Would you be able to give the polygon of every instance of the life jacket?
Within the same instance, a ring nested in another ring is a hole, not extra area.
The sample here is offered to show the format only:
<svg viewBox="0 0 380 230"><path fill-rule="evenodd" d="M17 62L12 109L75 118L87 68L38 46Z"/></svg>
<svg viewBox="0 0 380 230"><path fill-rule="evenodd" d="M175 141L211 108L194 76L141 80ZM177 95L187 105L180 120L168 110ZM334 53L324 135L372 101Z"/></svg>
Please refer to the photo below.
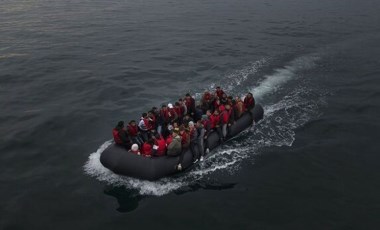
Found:
<svg viewBox="0 0 380 230"><path fill-rule="evenodd" d="M205 102L209 102L211 99L211 94L209 92L205 92L203 96L203 101Z"/></svg>
<svg viewBox="0 0 380 230"><path fill-rule="evenodd" d="M215 99L213 103L214 109L214 110L219 108L220 105L221 107L220 100L218 105L217 101L219 101Z"/></svg>
<svg viewBox="0 0 380 230"><path fill-rule="evenodd" d="M224 92L221 88L220 90L216 90L216 92L217 96L221 99L223 96Z"/></svg>
<svg viewBox="0 0 380 230"><path fill-rule="evenodd" d="M222 104L220 104L218 108L220 112L223 112L225 110L225 106Z"/></svg>
<svg viewBox="0 0 380 230"><path fill-rule="evenodd" d="M250 110L251 109L255 106L255 102L253 97L247 98L249 97L245 97L244 100L244 104L246 109Z"/></svg>
<svg viewBox="0 0 380 230"><path fill-rule="evenodd" d="M231 116L232 111L231 109L229 110L225 110L221 113L222 123L224 124L228 124L230 116Z"/></svg>
<svg viewBox="0 0 380 230"><path fill-rule="evenodd" d="M141 151L142 149L142 155L147 156L151 156L152 154L152 145L149 145L151 144L145 142L143 145Z"/></svg>
<svg viewBox="0 0 380 230"><path fill-rule="evenodd" d="M137 125L133 126L131 125L127 125L127 130L128 134L132 137L134 137L138 135L138 129Z"/></svg>
<svg viewBox="0 0 380 230"><path fill-rule="evenodd" d="M211 121L208 119L204 119L206 120L202 120L202 124L205 130L205 134L206 134L210 126L210 130L211 128Z"/></svg>
<svg viewBox="0 0 380 230"><path fill-rule="evenodd" d="M181 146L186 148L188 147L190 142L190 138L189 134L185 131L181 134L180 133L181 139Z"/></svg>
<svg viewBox="0 0 380 230"><path fill-rule="evenodd" d="M216 115L212 114L210 117L211 127L211 129L218 127L219 127L220 123L220 115Z"/></svg>
<svg viewBox="0 0 380 230"><path fill-rule="evenodd" d="M166 142L164 138L162 136L161 138L156 140L156 145L158 146L157 153L156 151L157 156L161 156L165 155L167 149L166 144Z"/></svg>
<svg viewBox="0 0 380 230"><path fill-rule="evenodd" d="M148 131L152 129L153 127L150 120L147 118L143 118L143 121L145 126Z"/></svg>
<svg viewBox="0 0 380 230"><path fill-rule="evenodd" d="M172 141L173 140L173 136L171 134L167 136L166 141L166 145L169 146L169 145Z"/></svg>
<svg viewBox="0 0 380 230"><path fill-rule="evenodd" d="M168 109L165 110L161 109L160 112L160 116L161 118L164 122L165 123L169 122L169 113Z"/></svg>
<svg viewBox="0 0 380 230"><path fill-rule="evenodd" d="M115 128L112 130L113 137L116 144L123 144L123 143L119 135L119 130Z"/></svg>
<svg viewBox="0 0 380 230"><path fill-rule="evenodd" d="M181 117L182 119L184 111L183 107L179 106L181 107L176 107L178 106L174 107L174 109L180 119Z"/></svg>
<svg viewBox="0 0 380 230"><path fill-rule="evenodd" d="M155 128L156 126L156 117L153 113L151 117L149 117L151 120L148 119L150 126L151 127L150 130Z"/></svg>
<svg viewBox="0 0 380 230"><path fill-rule="evenodd" d="M172 108L170 109L169 107L168 112L168 118L169 122L171 122L175 121L176 116L177 114L174 108Z"/></svg>

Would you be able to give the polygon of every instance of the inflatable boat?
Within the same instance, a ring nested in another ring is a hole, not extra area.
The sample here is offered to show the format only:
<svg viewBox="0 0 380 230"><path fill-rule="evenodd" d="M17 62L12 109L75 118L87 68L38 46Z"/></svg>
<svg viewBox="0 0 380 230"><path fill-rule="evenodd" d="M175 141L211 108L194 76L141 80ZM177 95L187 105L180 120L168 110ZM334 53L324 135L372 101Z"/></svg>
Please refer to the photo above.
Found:
<svg viewBox="0 0 380 230"><path fill-rule="evenodd" d="M102 152L100 159L102 165L117 174L140 179L153 181L179 172L175 167L179 161L179 156L175 157L164 156L160 157L145 157L141 155L137 155L126 150L126 149L115 144L112 144ZM235 124L231 125L228 135L228 139L229 139L235 136L252 125L253 121L257 122L263 118L263 109L261 105L257 105L250 111L246 112L237 120ZM211 132L208 137L208 146L210 151L219 145L219 135L215 132ZM183 170L189 168L192 164L192 154L190 150L187 150L184 155L183 161L181 162Z"/></svg>

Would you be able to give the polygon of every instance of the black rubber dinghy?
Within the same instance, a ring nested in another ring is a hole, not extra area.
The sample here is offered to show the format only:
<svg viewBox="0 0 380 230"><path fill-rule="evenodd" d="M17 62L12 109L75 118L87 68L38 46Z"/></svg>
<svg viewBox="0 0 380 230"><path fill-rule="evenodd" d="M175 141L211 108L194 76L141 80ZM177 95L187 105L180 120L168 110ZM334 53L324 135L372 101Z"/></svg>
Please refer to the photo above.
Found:
<svg viewBox="0 0 380 230"><path fill-rule="evenodd" d="M102 152L100 159L102 165L117 174L140 179L153 181L173 174L178 172L175 167L179 161L179 156L175 157L161 156L163 157L146 157L129 152L123 147L113 144L112 144ZM257 122L263 118L263 109L261 105L256 105L250 112L246 112L237 120L235 124L231 125L229 133L229 139L235 136L252 125L253 121ZM208 146L210 151L219 145L219 138L217 132L212 132L208 137ZM185 169L192 165L192 154L190 150L187 150L182 161L182 168Z"/></svg>

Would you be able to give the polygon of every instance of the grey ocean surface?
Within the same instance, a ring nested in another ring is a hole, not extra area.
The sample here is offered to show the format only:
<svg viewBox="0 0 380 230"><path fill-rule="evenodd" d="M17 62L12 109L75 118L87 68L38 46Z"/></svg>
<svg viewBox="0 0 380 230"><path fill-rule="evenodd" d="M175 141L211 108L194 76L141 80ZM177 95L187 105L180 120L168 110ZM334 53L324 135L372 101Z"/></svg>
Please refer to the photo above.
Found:
<svg viewBox="0 0 380 230"><path fill-rule="evenodd" d="M196 0L192 1L152 0L143 1L67 0L1 0L0 8L0 229L289 229L380 229L380 131L380 2L372 0L313 1L289 0L280 1L260 0ZM111 130L118 120L138 119L140 114L152 107L174 101L189 91L197 98L206 89L213 90L216 85L222 86L230 95L242 96L251 90L266 112L264 120L214 151L212 156L189 172L154 182L143 181L114 175L99 164L99 156L112 139Z"/></svg>

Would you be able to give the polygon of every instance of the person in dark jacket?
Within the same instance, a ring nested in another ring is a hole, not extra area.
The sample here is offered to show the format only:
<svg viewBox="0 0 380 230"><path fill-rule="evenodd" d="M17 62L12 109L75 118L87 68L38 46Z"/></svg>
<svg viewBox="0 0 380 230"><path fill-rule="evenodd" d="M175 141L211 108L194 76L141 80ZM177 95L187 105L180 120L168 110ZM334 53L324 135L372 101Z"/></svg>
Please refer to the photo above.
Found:
<svg viewBox="0 0 380 230"><path fill-rule="evenodd" d="M204 143L205 154L209 153L208 141L208 136L211 132L211 122L208 115L206 115L206 114L202 116L202 120L201 121L204 131L203 135ZM212 114L208 111L208 112L210 115Z"/></svg>
<svg viewBox="0 0 380 230"><path fill-rule="evenodd" d="M219 111L217 108L211 116L210 114L211 128L211 129L217 132L219 137L219 142L222 143L223 141L223 136L221 126L221 120L220 116Z"/></svg>
<svg viewBox="0 0 380 230"><path fill-rule="evenodd" d="M135 120L131 120L128 124L127 126L127 130L128 136L129 136L132 143L136 143L137 144L141 147L143 143L143 141L140 136L140 132L137 125Z"/></svg>
<svg viewBox="0 0 380 230"><path fill-rule="evenodd" d="M187 93L185 97L185 102L187 109L187 113L189 113L190 114L192 118L194 118L195 112L195 101L193 97L188 93Z"/></svg>
<svg viewBox="0 0 380 230"><path fill-rule="evenodd" d="M193 156L193 163L196 163L199 159L200 157L198 149L198 132L193 121L190 121L188 124L189 129L190 145L190 149Z"/></svg>
<svg viewBox="0 0 380 230"><path fill-rule="evenodd" d="M255 104L255 100L252 93L248 93L244 99L244 105L247 111L251 111L254 108Z"/></svg>
<svg viewBox="0 0 380 230"><path fill-rule="evenodd" d="M203 161L204 159L204 155L205 147L204 143L205 130L201 120L198 120L196 124L197 135L197 139L198 155L200 161Z"/></svg>
<svg viewBox="0 0 380 230"><path fill-rule="evenodd" d="M226 139L227 135L232 124L235 122L234 117L234 112L231 108L229 104L226 104L225 106L225 110L221 112L220 116L221 120L222 130L223 139Z"/></svg>

